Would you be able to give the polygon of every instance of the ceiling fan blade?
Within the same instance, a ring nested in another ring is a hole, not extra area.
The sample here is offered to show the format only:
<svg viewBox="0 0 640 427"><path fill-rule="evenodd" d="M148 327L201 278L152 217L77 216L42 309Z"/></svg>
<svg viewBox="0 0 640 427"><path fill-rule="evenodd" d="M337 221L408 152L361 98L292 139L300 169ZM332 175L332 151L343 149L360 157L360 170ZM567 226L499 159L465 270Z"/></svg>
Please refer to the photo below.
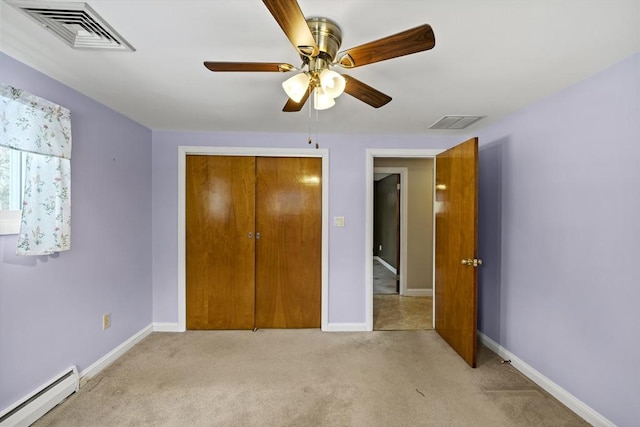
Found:
<svg viewBox="0 0 640 427"><path fill-rule="evenodd" d="M345 92L354 97L376 108L382 107L392 100L392 98L385 94L367 85L352 77L342 73L346 80Z"/></svg>
<svg viewBox="0 0 640 427"><path fill-rule="evenodd" d="M411 54L431 49L435 46L435 36L430 25L424 24L415 28L349 49L338 54L338 63L342 66L348 68L356 67Z"/></svg>
<svg viewBox="0 0 640 427"><path fill-rule="evenodd" d="M292 70L295 68L293 65L285 63L271 63L249 62L221 62L205 61L204 66L210 70L216 72L287 72Z"/></svg>
<svg viewBox="0 0 640 427"><path fill-rule="evenodd" d="M262 0L280 26L290 41L299 53L304 56L318 56L319 49L297 1L293 0Z"/></svg>
<svg viewBox="0 0 640 427"><path fill-rule="evenodd" d="M282 111L287 112L296 112L301 110L304 105L307 101L310 95L310 90L307 90L307 91L303 97L300 101L301 102L296 102L289 98Z"/></svg>

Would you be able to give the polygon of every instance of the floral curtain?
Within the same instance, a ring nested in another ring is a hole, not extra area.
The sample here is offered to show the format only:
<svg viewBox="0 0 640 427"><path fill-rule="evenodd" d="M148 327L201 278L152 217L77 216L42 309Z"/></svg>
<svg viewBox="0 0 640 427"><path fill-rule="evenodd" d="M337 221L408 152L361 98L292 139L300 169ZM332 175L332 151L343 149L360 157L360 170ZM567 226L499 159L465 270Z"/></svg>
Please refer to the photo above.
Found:
<svg viewBox="0 0 640 427"><path fill-rule="evenodd" d="M70 185L71 133L70 110L25 91L0 83L0 121L2 125L0 132L0 145L23 151L26 158L26 166L24 175L23 206L20 233L18 239L17 255L44 255L70 249Z"/></svg>

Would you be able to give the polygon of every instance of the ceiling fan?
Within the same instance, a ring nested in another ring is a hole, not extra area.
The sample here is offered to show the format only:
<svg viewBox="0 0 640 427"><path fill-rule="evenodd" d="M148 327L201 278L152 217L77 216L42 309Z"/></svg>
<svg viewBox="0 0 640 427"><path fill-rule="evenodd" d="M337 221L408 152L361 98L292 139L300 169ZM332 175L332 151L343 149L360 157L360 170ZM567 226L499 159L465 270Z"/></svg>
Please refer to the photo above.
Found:
<svg viewBox="0 0 640 427"><path fill-rule="evenodd" d="M226 62L208 61L204 62L205 67L214 72L282 72L301 71L283 83L283 88L289 97L282 111L287 112L300 111L312 92L314 96L314 108L320 110L332 107L335 103L334 98L345 92L377 109L391 101L391 97L346 74L340 74L330 69L337 66L348 69L432 49L435 45L435 38L432 28L426 24L374 41L343 51L339 51L342 40L342 31L338 24L327 18L319 17L305 18L296 0L262 0L302 58L302 66L296 67L287 63L243 62Z"/></svg>

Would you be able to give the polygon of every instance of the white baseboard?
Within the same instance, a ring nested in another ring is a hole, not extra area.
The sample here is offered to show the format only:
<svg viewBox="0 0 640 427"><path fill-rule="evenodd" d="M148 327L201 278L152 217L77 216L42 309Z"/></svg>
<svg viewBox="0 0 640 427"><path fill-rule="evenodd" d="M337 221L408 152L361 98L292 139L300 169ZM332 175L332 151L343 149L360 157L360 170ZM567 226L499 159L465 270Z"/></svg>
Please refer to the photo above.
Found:
<svg viewBox="0 0 640 427"><path fill-rule="evenodd" d="M378 256L374 256L373 259L378 261L386 268L394 274L397 274L397 270L384 260Z"/></svg>
<svg viewBox="0 0 640 427"><path fill-rule="evenodd" d="M561 402L591 425L599 427L615 427L615 424L610 421L580 400L532 367L478 330L478 337L481 343L505 360L511 360L511 365L520 372Z"/></svg>
<svg viewBox="0 0 640 427"><path fill-rule="evenodd" d="M147 336L153 331L153 326L149 325L131 337L84 370L80 372L80 387L84 386L88 380L96 375L120 357L140 341Z"/></svg>
<svg viewBox="0 0 640 427"><path fill-rule="evenodd" d="M431 289L408 289L404 292L403 296L412 297L432 297L433 295L433 290Z"/></svg>
<svg viewBox="0 0 640 427"><path fill-rule="evenodd" d="M156 332L185 332L185 329L180 327L178 322L154 322L152 326L153 326L153 331Z"/></svg>
<svg viewBox="0 0 640 427"><path fill-rule="evenodd" d="M329 332L363 332L370 331L365 322L361 323L328 323L326 327L321 330Z"/></svg>
<svg viewBox="0 0 640 427"><path fill-rule="evenodd" d="M96 375L120 357L135 345L152 332L184 332L184 330L179 328L178 322L168 322L164 323L156 322L144 328L90 366L80 373L81 380L80 381L81 386L85 384L88 380Z"/></svg>

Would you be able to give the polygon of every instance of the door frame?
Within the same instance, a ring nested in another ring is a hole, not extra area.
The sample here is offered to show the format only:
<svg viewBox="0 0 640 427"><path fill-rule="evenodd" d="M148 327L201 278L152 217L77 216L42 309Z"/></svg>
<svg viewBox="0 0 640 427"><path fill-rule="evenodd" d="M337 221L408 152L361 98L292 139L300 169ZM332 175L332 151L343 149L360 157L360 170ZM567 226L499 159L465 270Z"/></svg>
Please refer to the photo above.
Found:
<svg viewBox="0 0 640 427"><path fill-rule="evenodd" d="M400 284L399 295L405 295L407 290L406 283L406 269L407 263L406 259L407 243L407 239L406 235L407 229L407 215L408 195L406 192L408 188L408 167L374 167L374 174L379 173L383 173L396 174L400 175L400 237L400 263L399 267L400 275ZM371 248L373 249L373 239Z"/></svg>
<svg viewBox="0 0 640 427"><path fill-rule="evenodd" d="M178 272L178 332L186 331L186 196L185 192L186 176L186 155L193 155L280 157L306 157L322 159L322 194L321 283L321 330L328 330L328 240L329 230L328 225L329 173L329 149L312 149L241 147L195 146L178 146Z"/></svg>
<svg viewBox="0 0 640 427"><path fill-rule="evenodd" d="M373 218L373 195L374 161L374 157L401 158L430 158L434 159L433 172L435 178L436 165L435 156L445 151L445 149L366 149L366 207L365 228L366 232L365 241L365 319L367 331L373 331ZM435 247L433 247L432 253L434 265L433 278L434 296L435 294ZM435 210L431 218L434 223L434 238L431 246L435 246ZM435 184L432 190L435 198ZM435 297L434 299L433 309L435 310ZM401 265L401 278L402 276L402 263ZM401 188L401 198L403 192ZM435 314L433 317L435 323Z"/></svg>

